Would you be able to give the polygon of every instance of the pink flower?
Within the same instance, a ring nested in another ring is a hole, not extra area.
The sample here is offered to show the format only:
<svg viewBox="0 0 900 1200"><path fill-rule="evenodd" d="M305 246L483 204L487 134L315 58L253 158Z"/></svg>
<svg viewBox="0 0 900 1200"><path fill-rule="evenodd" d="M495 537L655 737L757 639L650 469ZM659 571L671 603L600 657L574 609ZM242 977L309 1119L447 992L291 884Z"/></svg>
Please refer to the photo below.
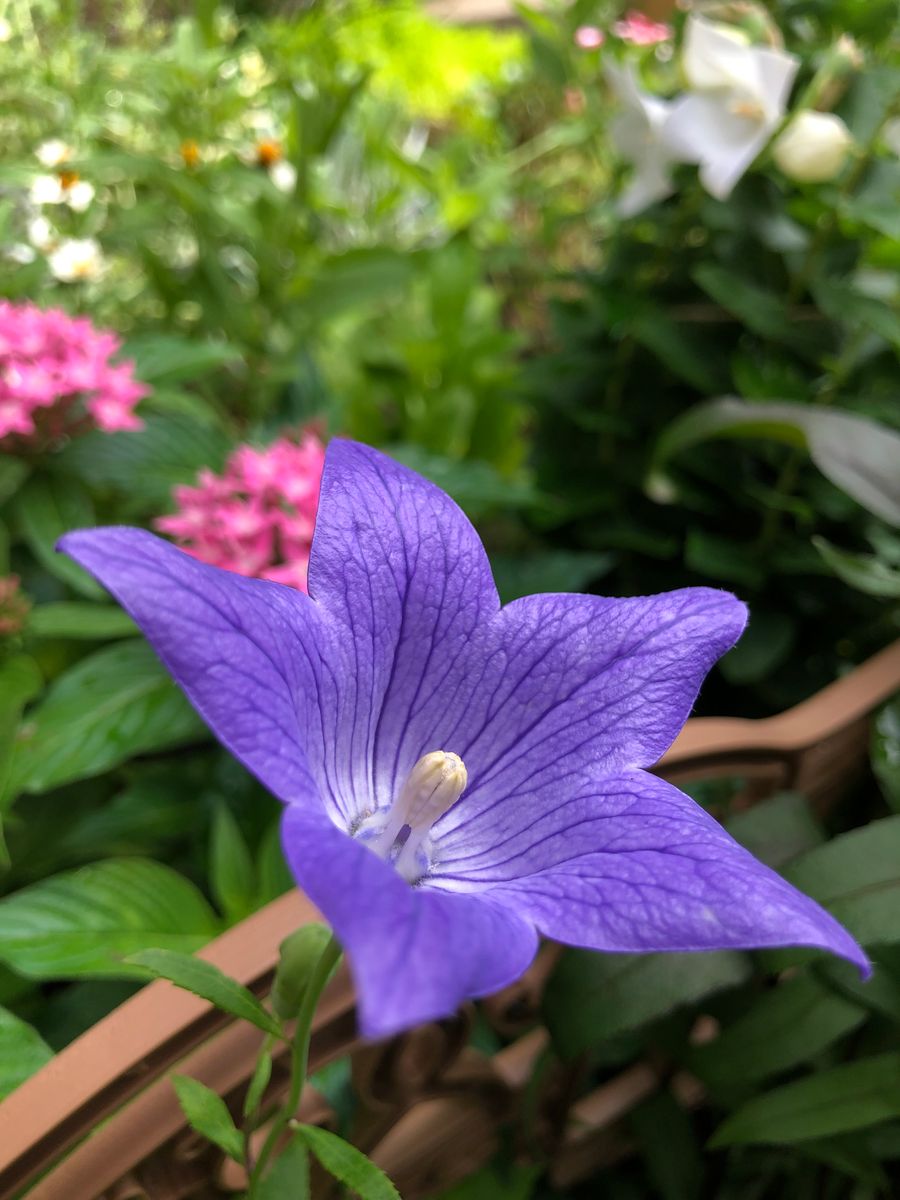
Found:
<svg viewBox="0 0 900 1200"><path fill-rule="evenodd" d="M0 637L12 636L19 633L24 627L31 605L26 596L21 593L19 577L13 575L0 578Z"/></svg>
<svg viewBox="0 0 900 1200"><path fill-rule="evenodd" d="M574 35L575 44L581 49L586 50L593 50L599 48L605 42L605 35L602 30L594 26L585 25L577 28Z"/></svg>
<svg viewBox="0 0 900 1200"><path fill-rule="evenodd" d="M172 492L178 511L155 521L156 528L176 538L183 549L201 560L243 575L269 579L304 591L325 450L318 436L307 431L298 441L283 437L264 449L245 445L234 450L220 476L206 469L199 474L196 486L178 486Z"/></svg>
<svg viewBox="0 0 900 1200"><path fill-rule="evenodd" d="M631 44L641 46L652 45L669 40L672 36L673 31L671 26L665 23L654 21L641 12L632 10L627 13L625 17L614 23L612 30L616 37Z"/></svg>
<svg viewBox="0 0 900 1200"><path fill-rule="evenodd" d="M143 428L133 409L149 390L135 379L130 361L112 362L121 345L115 334L96 329L87 318L73 318L61 310L44 310L32 304L0 301L0 453L44 450L60 440L94 427L107 431Z"/></svg>

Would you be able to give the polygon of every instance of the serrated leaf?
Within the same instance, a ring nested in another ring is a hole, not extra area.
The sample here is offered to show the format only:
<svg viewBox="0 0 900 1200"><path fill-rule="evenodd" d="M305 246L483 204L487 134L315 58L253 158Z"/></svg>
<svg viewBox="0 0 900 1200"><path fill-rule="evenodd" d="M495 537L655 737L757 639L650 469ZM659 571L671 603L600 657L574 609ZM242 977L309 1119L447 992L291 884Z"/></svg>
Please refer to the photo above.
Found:
<svg viewBox="0 0 900 1200"><path fill-rule="evenodd" d="M182 1110L191 1127L221 1149L227 1156L240 1163L244 1161L243 1139L221 1097L201 1082L190 1077L174 1075L171 1080Z"/></svg>
<svg viewBox="0 0 900 1200"><path fill-rule="evenodd" d="M282 1033L280 1024L274 1016L267 1011L252 992L211 963L188 954L163 949L148 949L129 956L125 961L131 965L144 968L156 977L167 979L177 986L204 998L221 1010L253 1024L267 1033L278 1036Z"/></svg>
<svg viewBox="0 0 900 1200"><path fill-rule="evenodd" d="M206 729L145 642L128 640L99 650L76 664L56 680L39 706L30 712L19 733L12 759L10 789L19 792L40 792L73 780L92 777L134 756L204 738Z"/></svg>
<svg viewBox="0 0 900 1200"><path fill-rule="evenodd" d="M384 1172L360 1151L335 1134L315 1126L297 1124L295 1128L296 1136L302 1140L329 1174L354 1191L364 1200L400 1200L399 1193Z"/></svg>
<svg viewBox="0 0 900 1200"><path fill-rule="evenodd" d="M26 1079L35 1073L53 1057L53 1052L37 1031L5 1008L0 1005L0 1100L8 1095Z"/></svg>
<svg viewBox="0 0 900 1200"><path fill-rule="evenodd" d="M800 975L759 996L749 1011L722 1031L713 1041L694 1049L688 1060L689 1067L708 1085L726 1085L735 1081L752 1082L789 1069L810 1060L835 1041L859 1026L867 1018L866 1010L828 989L811 976Z"/></svg>
<svg viewBox="0 0 900 1200"><path fill-rule="evenodd" d="M112 605L76 602L59 602L40 605L31 610L28 620L28 633L40 637L94 640L111 639L136 635L139 631L136 625L122 609Z"/></svg>
<svg viewBox="0 0 900 1200"><path fill-rule="evenodd" d="M56 477L40 475L32 477L17 495L15 503L16 516L29 548L41 564L51 573L83 595L93 599L102 599L106 593L93 578L71 559L57 553L55 547L60 537L68 531L93 525L95 521L94 507L87 491L72 481L63 481Z"/></svg>
<svg viewBox="0 0 900 1200"><path fill-rule="evenodd" d="M46 979L90 977L146 978L144 972L122 961L128 956L152 947L192 952L213 938L222 927L204 897L191 882L164 865L146 859L110 859L42 880L0 900L0 961L29 978Z"/></svg>
<svg viewBox="0 0 900 1200"><path fill-rule="evenodd" d="M209 872L210 888L215 901L230 921L240 920L254 910L257 889L254 865L248 846L231 812L222 802L215 807L211 828Z"/></svg>
<svg viewBox="0 0 900 1200"><path fill-rule="evenodd" d="M741 1144L786 1144L823 1137L863 1128L900 1115L900 1053L889 1053L820 1072L751 1100L725 1121L710 1143L716 1147Z"/></svg>
<svg viewBox="0 0 900 1200"><path fill-rule="evenodd" d="M738 952L641 954L604 954L583 950L567 950L553 975L544 998L544 1016L558 1050L566 1057L572 1057L608 1039L635 1029L674 1010L716 992L742 983L750 974L749 960Z"/></svg>
<svg viewBox="0 0 900 1200"><path fill-rule="evenodd" d="M310 1193L309 1166L308 1153L305 1141L299 1137L294 1137L277 1158L261 1183L258 1190L259 1200L308 1200Z"/></svg>

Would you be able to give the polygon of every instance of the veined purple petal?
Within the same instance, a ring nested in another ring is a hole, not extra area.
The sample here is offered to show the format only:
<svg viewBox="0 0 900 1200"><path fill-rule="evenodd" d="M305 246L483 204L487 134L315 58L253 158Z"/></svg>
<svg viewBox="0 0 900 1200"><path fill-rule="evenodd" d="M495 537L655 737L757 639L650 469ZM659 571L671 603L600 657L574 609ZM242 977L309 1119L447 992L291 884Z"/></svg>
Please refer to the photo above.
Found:
<svg viewBox="0 0 900 1200"><path fill-rule="evenodd" d="M357 992L358 1020L364 1036L385 1037L421 1022L451 1015L464 999L490 994L514 980L527 968L537 949L537 936L531 921L485 895L459 895L424 887L411 887L387 864L359 842L347 837L323 815L290 805L283 816L283 842L287 860L301 887L327 918L348 955Z"/></svg>
<svg viewBox="0 0 900 1200"><path fill-rule="evenodd" d="M520 794L543 788L553 805L569 795L572 773L589 767L593 775L614 772L625 766L651 766L667 750L687 719L703 679L714 662L736 642L746 623L746 607L729 593L707 588L690 588L654 596L622 600L582 595L533 595L513 602L492 620L477 648L481 660L470 672L471 683L464 704L447 703L457 727L445 735L446 746L464 758L469 774L469 790L436 830L452 849L464 837L466 844L492 841Z"/></svg>
<svg viewBox="0 0 900 1200"><path fill-rule="evenodd" d="M336 439L328 448L309 568L309 593L338 629L338 638L345 652L346 704L352 715L352 737L340 747L343 758L353 763L359 808L388 806L417 758L439 748L451 696L462 711L470 698L474 675L468 666L471 641L477 629L499 610L499 601L483 545L465 515L445 493L407 468L365 446Z"/></svg>
<svg viewBox="0 0 900 1200"><path fill-rule="evenodd" d="M591 780L586 773L574 774L565 791L552 796L543 789L517 796L514 817L498 830L492 846L481 840L468 854L460 841L451 855L441 842L442 861L432 884L465 893L485 894L530 918L545 936L570 944L606 951L634 952L808 946L831 951L868 970L868 959L852 937L833 917L742 848L710 815L672 785L639 769Z"/></svg>
<svg viewBox="0 0 900 1200"><path fill-rule="evenodd" d="M316 760L324 755L325 725L337 724L339 699L326 655L329 642L327 629L307 596L289 587L244 577L203 564L172 545L143 530L113 527L69 533L62 538L59 547L93 574L134 618L180 687L221 742L279 798L292 803L322 806L317 785L312 776L306 747L312 747Z"/></svg>

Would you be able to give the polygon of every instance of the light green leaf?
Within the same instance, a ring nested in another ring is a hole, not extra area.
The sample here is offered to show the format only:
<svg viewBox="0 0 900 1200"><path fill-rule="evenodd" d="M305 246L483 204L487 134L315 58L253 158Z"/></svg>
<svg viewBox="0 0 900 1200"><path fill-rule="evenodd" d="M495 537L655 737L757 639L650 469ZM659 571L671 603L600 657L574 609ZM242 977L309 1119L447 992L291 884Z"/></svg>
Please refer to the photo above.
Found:
<svg viewBox="0 0 900 1200"><path fill-rule="evenodd" d="M823 559L837 576L850 586L863 593L884 598L900 598L900 568L894 567L875 555L854 553L840 549L821 537L815 536L811 541Z"/></svg>
<svg viewBox="0 0 900 1200"><path fill-rule="evenodd" d="M682 1006L743 982L751 972L747 957L736 952L607 955L585 950L567 950L553 975L544 998L544 1016L558 1050L566 1057L572 1057L608 1039L635 1029Z"/></svg>
<svg viewBox="0 0 900 1200"><path fill-rule="evenodd" d="M204 998L218 1008L240 1019L248 1021L267 1033L277 1036L282 1034L280 1023L247 988L224 973L211 963L188 954L169 950L149 949L130 956L125 960L128 964L144 968L156 977L167 979L177 986Z"/></svg>
<svg viewBox="0 0 900 1200"><path fill-rule="evenodd" d="M260 1052L244 1098L243 1111L244 1118L250 1118L256 1114L271 1078L273 1063L272 1054L267 1048Z"/></svg>
<svg viewBox="0 0 900 1200"><path fill-rule="evenodd" d="M661 434L655 447L646 487L651 494L659 494L660 480L665 480L664 467L672 457L691 446L713 438L767 438L806 448L817 467L826 477L867 509L893 524L900 524L900 472L896 469L900 456L900 434L861 415L820 406L776 402L748 404L734 398L721 398L694 407L672 422Z"/></svg>
<svg viewBox="0 0 900 1200"><path fill-rule="evenodd" d="M377 1166L360 1151L335 1134L315 1126L298 1124L295 1128L297 1137L301 1139L322 1165L332 1176L355 1192L364 1200L400 1200L399 1194L390 1180Z"/></svg>
<svg viewBox="0 0 900 1200"><path fill-rule="evenodd" d="M94 640L111 639L136 635L139 631L131 618L121 609L112 605L77 602L60 602L40 605L34 608L28 617L28 632L39 637Z"/></svg>
<svg viewBox="0 0 900 1200"><path fill-rule="evenodd" d="M867 1017L866 1010L836 994L807 974L783 982L757 998L752 1008L710 1042L694 1049L688 1061L691 1069L708 1085L728 1085L738 1080L750 1083L792 1068L811 1059L838 1039L859 1026Z"/></svg>
<svg viewBox="0 0 900 1200"><path fill-rule="evenodd" d="M35 1073L53 1057L53 1052L36 1030L0 1005L0 1100L8 1095L26 1079Z"/></svg>
<svg viewBox="0 0 900 1200"><path fill-rule="evenodd" d="M240 351L225 343L210 341L191 341L171 335L148 334L128 338L122 349L122 356L135 362L135 373L138 378L150 384L171 383L187 380L193 380L237 359Z"/></svg>
<svg viewBox="0 0 900 1200"><path fill-rule="evenodd" d="M43 681L40 669L33 659L25 655L15 655L0 665L0 816L4 812L13 793L9 782L15 743L15 737L22 711L27 703L40 691Z"/></svg>
<svg viewBox="0 0 900 1200"><path fill-rule="evenodd" d="M741 1144L786 1144L833 1135L865 1127L900 1115L900 1053L889 1053L820 1072L751 1100L725 1121L710 1143L716 1147Z"/></svg>
<svg viewBox="0 0 900 1200"><path fill-rule="evenodd" d="M10 455L0 454L0 504L2 504L15 493L28 477L30 469L29 465L22 460Z"/></svg>
<svg viewBox="0 0 900 1200"><path fill-rule="evenodd" d="M41 979L92 977L145 978L145 972L122 961L128 956L150 947L192 952L210 940L220 931L220 923L201 893L191 882L162 864L136 858L111 859L44 879L0 900L0 960L24 976Z"/></svg>
<svg viewBox="0 0 900 1200"><path fill-rule="evenodd" d="M209 873L210 887L214 899L230 921L238 921L254 910L257 890L255 870L250 851L233 815L224 803L218 803L214 811L211 828Z"/></svg>
<svg viewBox="0 0 900 1200"><path fill-rule="evenodd" d="M48 571L68 584L76 591L92 599L105 598L105 592L95 580L68 556L56 552L56 544L64 532L93 525L95 521L94 507L87 491L72 481L62 481L57 477L34 475L16 497L15 510L18 521L29 547L37 559Z"/></svg>
<svg viewBox="0 0 900 1200"><path fill-rule="evenodd" d="M167 674L146 642L129 640L96 651L60 676L20 730L11 766L11 788L17 792L40 792L73 780L95 776L138 754L166 748L203 738L205 727Z"/></svg>
<svg viewBox="0 0 900 1200"><path fill-rule="evenodd" d="M221 1097L201 1082L186 1076L175 1075L171 1079L180 1105L190 1126L221 1149L227 1156L240 1163L244 1162L244 1149L242 1136L236 1126L227 1107Z"/></svg>
<svg viewBox="0 0 900 1200"><path fill-rule="evenodd" d="M871 748L871 765L885 799L894 811L900 813L900 694L882 707L876 715L873 725Z"/></svg>
<svg viewBox="0 0 900 1200"><path fill-rule="evenodd" d="M308 1200L310 1193L309 1168L308 1152L305 1141L300 1137L295 1136L277 1158L263 1180L259 1188L259 1200Z"/></svg>

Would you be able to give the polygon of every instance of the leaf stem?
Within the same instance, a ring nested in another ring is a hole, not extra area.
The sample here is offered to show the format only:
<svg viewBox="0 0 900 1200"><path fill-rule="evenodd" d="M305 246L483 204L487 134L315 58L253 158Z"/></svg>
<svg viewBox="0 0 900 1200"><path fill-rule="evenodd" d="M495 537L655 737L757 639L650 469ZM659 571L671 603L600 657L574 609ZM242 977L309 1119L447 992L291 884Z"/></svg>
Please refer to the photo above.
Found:
<svg viewBox="0 0 900 1200"><path fill-rule="evenodd" d="M339 944L333 936L325 947L314 969L303 997L291 1046L291 1070L290 1087L287 1100L275 1117L257 1160L251 1171L248 1188L248 1200L255 1200L265 1169L280 1138L296 1113L306 1080L312 1024L316 1008L322 992L339 960L342 952Z"/></svg>

